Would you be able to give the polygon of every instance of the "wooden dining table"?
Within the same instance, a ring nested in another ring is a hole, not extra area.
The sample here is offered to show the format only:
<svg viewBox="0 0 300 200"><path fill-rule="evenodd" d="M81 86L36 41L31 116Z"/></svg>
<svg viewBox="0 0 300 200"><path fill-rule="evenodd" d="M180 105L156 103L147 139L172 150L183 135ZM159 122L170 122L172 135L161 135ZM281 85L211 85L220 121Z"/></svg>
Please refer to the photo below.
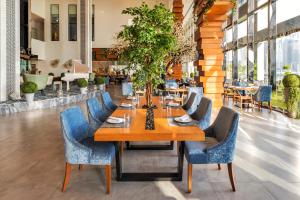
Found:
<svg viewBox="0 0 300 200"><path fill-rule="evenodd" d="M180 107L166 109L166 106L161 104L159 97L153 97L153 104L158 107L154 110L154 118L155 130L145 130L146 114L146 109L142 109L142 107L145 103L145 98L140 98L140 100L133 109L125 109L120 107L112 113L112 116L117 117L123 117L125 115L129 116L130 120L129 126L125 127L100 127L96 132L93 139L98 142L114 142L116 149L116 163L117 181L147 181L164 180L181 181L182 177L184 153L184 141L205 141L205 133L196 124L188 126L186 125L177 125L173 123L170 123L174 117L182 116L187 113ZM127 173L122 171L122 158L121 143L127 141L145 142L164 141L175 141L179 142L177 172L133 172ZM127 103L132 101L122 100Z"/></svg>

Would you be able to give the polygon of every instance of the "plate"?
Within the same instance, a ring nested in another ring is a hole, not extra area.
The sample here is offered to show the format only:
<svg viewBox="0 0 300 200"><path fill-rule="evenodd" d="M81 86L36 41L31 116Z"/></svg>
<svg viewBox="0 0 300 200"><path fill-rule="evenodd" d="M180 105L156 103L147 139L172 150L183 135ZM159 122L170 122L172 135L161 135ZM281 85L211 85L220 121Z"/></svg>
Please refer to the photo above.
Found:
<svg viewBox="0 0 300 200"><path fill-rule="evenodd" d="M130 100L136 100L136 97L130 96L129 96L125 99Z"/></svg>
<svg viewBox="0 0 300 200"><path fill-rule="evenodd" d="M122 118L112 117L110 117L105 121L112 124L117 124L124 123L124 119Z"/></svg>
<svg viewBox="0 0 300 200"><path fill-rule="evenodd" d="M132 104L124 103L123 102L120 106L120 107L129 108L133 106Z"/></svg>
<svg viewBox="0 0 300 200"><path fill-rule="evenodd" d="M178 103L168 103L167 105L171 107L177 107L181 105Z"/></svg>
<svg viewBox="0 0 300 200"><path fill-rule="evenodd" d="M189 123L193 121L189 116L181 116L183 117L178 117L174 118L174 121L182 123Z"/></svg>
<svg viewBox="0 0 300 200"><path fill-rule="evenodd" d="M168 100L173 100L175 98L171 96L166 96L165 99Z"/></svg>

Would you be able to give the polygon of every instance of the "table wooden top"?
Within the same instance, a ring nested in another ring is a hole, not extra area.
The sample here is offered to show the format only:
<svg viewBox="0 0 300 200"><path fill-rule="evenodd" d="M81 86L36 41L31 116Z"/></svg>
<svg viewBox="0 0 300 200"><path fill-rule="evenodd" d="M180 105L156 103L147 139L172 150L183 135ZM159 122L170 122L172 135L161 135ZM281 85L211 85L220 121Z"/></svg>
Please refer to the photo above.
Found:
<svg viewBox="0 0 300 200"><path fill-rule="evenodd" d="M256 86L229 86L227 87L235 90L242 90L251 91L256 90L259 88Z"/></svg>
<svg viewBox="0 0 300 200"><path fill-rule="evenodd" d="M186 112L181 108L177 108L171 109L171 112L167 113L167 109L165 109L161 106L159 101L159 97L153 97L153 103L159 107L154 110L155 126L155 130L145 130L146 114L146 109L141 109L140 106L146 101L142 97L137 109L127 110L122 109L118 109L111 115L117 117L122 117L127 113L131 118L131 124L129 128L99 128L96 132L94 138L95 141L205 141L205 134L203 130L196 126L170 126L168 120L167 116L172 117L176 117L184 115Z"/></svg>
<svg viewBox="0 0 300 200"><path fill-rule="evenodd" d="M184 92L182 93L187 92L188 92L188 88L167 88L164 90L171 92Z"/></svg>

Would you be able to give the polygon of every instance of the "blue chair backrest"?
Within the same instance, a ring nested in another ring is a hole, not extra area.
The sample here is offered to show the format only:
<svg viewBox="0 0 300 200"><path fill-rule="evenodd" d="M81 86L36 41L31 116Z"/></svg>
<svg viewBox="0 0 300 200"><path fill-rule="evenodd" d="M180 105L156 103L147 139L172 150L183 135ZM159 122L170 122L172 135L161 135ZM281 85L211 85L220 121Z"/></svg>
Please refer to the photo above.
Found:
<svg viewBox="0 0 300 200"><path fill-rule="evenodd" d="M272 86L260 86L256 94L256 98L258 101L267 102L271 101L272 93Z"/></svg>
<svg viewBox="0 0 300 200"><path fill-rule="evenodd" d="M212 102L209 98L203 97L202 96L200 103L195 112L191 114L191 118L198 121L199 123L200 128L204 130L205 129L209 127L211 118L212 106Z"/></svg>
<svg viewBox="0 0 300 200"><path fill-rule="evenodd" d="M93 119L100 120L98 123L103 123L106 119L107 114L106 111L99 102L97 98L95 97L94 97L87 100L87 105L89 117L90 124Z"/></svg>
<svg viewBox="0 0 300 200"><path fill-rule="evenodd" d="M166 88L178 88L179 87L176 81L177 80L166 80L165 85Z"/></svg>
<svg viewBox="0 0 300 200"><path fill-rule="evenodd" d="M87 137L89 128L89 125L87 121L84 116L83 112L81 111L80 107L76 106L77 107L72 107L67 109L60 114L61 123L63 131L63 134L65 134L65 140L67 139L74 140L78 141L78 142Z"/></svg>
<svg viewBox="0 0 300 200"><path fill-rule="evenodd" d="M197 108L200 103L201 99L203 96L203 88L201 87L190 87L188 91L188 99L193 92L197 94L193 104L189 110L188 111L189 114L191 114L196 111Z"/></svg>
<svg viewBox="0 0 300 200"><path fill-rule="evenodd" d="M220 111L213 125L212 124L214 134L219 142L226 142L226 140L235 140L237 132L239 119L239 114L235 111L232 109L223 106Z"/></svg>
<svg viewBox="0 0 300 200"><path fill-rule="evenodd" d="M105 77L105 84L108 85L109 83L109 77Z"/></svg>
<svg viewBox="0 0 300 200"><path fill-rule="evenodd" d="M104 104L106 108L111 109L109 110L114 111L115 107L115 105L114 105L110 95L108 92L103 92L102 94L101 92L103 103Z"/></svg>
<svg viewBox="0 0 300 200"><path fill-rule="evenodd" d="M134 83L125 81L123 82L122 83L122 95L125 96L133 95L133 84Z"/></svg>

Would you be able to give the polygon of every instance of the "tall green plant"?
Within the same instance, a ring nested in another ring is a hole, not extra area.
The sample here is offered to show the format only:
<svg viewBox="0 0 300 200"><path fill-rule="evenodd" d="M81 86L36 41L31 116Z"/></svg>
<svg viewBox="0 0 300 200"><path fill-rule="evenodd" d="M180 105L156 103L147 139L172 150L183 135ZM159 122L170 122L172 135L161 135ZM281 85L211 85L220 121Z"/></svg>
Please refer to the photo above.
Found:
<svg viewBox="0 0 300 200"><path fill-rule="evenodd" d="M160 75L165 74L165 68L164 64L168 56L170 51L174 51L176 48L176 39L173 33L174 20L172 12L162 4L156 5L151 9L147 4L143 3L140 7L136 7L128 8L122 11L122 14L127 14L133 16L132 24L123 26L123 30L118 34L118 38L123 44L119 52L121 59L125 61L129 64L128 68L134 71L133 78L134 87L147 87L147 105L151 107L151 97L152 89L163 82Z"/></svg>

